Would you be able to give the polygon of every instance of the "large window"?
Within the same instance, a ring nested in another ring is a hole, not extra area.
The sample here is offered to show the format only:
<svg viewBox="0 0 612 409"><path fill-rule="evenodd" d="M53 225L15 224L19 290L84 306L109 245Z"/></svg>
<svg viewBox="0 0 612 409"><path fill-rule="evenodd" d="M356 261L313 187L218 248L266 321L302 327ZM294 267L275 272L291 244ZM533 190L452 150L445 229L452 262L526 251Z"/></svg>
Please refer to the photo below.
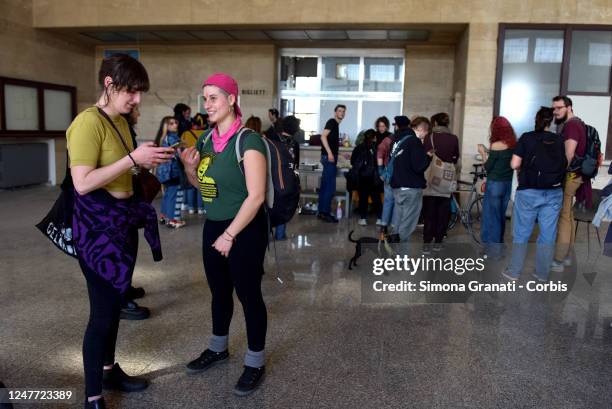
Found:
<svg viewBox="0 0 612 409"><path fill-rule="evenodd" d="M76 114L76 87L44 83L10 78L0 77L0 136L16 137L21 136L62 136Z"/></svg>
<svg viewBox="0 0 612 409"><path fill-rule="evenodd" d="M562 94L570 96L574 103L574 112L586 122L594 126L599 133L606 159L612 159L612 125L610 121L612 101L611 67L612 63L612 26L586 26L511 25L501 24L500 29L498 52L498 66L495 102L495 114L508 117L518 135L533 129L535 112L542 106L551 106L553 96Z"/></svg>
<svg viewBox="0 0 612 409"><path fill-rule="evenodd" d="M374 127L374 122L377 117L384 115L390 118L401 113L404 72L404 50L328 50L287 49L281 50L280 65L280 81L281 115L296 115L300 120L307 139L313 134L320 133L328 119L334 116L334 107L338 104L346 105L347 111L345 118L340 125L340 132L347 135L353 141L361 130Z"/></svg>

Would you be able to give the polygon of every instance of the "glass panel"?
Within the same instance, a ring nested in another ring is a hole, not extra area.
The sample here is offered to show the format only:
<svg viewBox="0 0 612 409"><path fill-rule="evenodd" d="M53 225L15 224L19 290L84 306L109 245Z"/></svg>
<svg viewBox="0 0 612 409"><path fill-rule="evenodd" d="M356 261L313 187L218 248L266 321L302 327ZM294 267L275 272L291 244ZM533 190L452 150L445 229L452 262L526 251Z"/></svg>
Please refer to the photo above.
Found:
<svg viewBox="0 0 612 409"><path fill-rule="evenodd" d="M6 124L7 130L38 130L39 128L37 88L11 85L6 85L4 90L5 92L4 98L6 113Z"/></svg>
<svg viewBox="0 0 612 409"><path fill-rule="evenodd" d="M359 71L360 57L323 57L322 60L323 67L321 90L328 91L359 91Z"/></svg>
<svg viewBox="0 0 612 409"><path fill-rule="evenodd" d="M610 86L610 69L612 61L612 31L572 31L572 37L570 57L568 89L575 92L609 92Z"/></svg>
<svg viewBox="0 0 612 409"><path fill-rule="evenodd" d="M69 127L72 119L72 112L71 93L66 91L52 90L44 90L45 129L50 131L65 130Z"/></svg>
<svg viewBox="0 0 612 409"><path fill-rule="evenodd" d="M382 116L387 116L391 125L393 122L393 118L398 115L401 115L401 101L364 101L362 109L362 118L361 125L362 129L368 129L370 128L375 129L375 123L376 119ZM392 125L390 131L393 132Z"/></svg>
<svg viewBox="0 0 612 409"><path fill-rule="evenodd" d="M329 119L334 117L334 109L338 104L342 104L346 106L346 112L345 117L340 124L340 136L342 139L342 134L347 134L351 141L354 141L359 131L358 126L358 101L334 100L321 100L320 103L319 128L317 132L318 133L322 132L326 123Z"/></svg>
<svg viewBox="0 0 612 409"><path fill-rule="evenodd" d="M365 74L363 90L366 91L391 92L402 92L401 76L403 69L403 58L364 58L365 70Z"/></svg>
<svg viewBox="0 0 612 409"><path fill-rule="evenodd" d="M560 30L505 30L504 59L502 70L500 109L500 114L508 118L518 135L533 129L535 114L541 105L550 106L552 98L559 94L560 84L561 58L563 47L564 32Z"/></svg>
<svg viewBox="0 0 612 409"><path fill-rule="evenodd" d="M315 57L285 57L281 57L281 89L293 90L314 91L318 90L317 73L317 65L318 59Z"/></svg>

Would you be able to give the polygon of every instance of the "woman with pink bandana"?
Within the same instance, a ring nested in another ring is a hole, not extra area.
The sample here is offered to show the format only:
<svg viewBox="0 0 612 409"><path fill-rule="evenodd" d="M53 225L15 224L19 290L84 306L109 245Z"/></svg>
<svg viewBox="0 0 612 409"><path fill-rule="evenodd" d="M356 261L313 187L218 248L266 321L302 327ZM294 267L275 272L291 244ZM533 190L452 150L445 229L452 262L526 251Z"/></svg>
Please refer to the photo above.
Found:
<svg viewBox="0 0 612 409"><path fill-rule="evenodd" d="M235 151L237 136L242 128L241 113L237 98L238 86L235 80L227 74L218 73L210 76L203 84L204 105L211 121L216 124L211 131L201 135L196 146L185 150L181 155L189 181L200 190L207 216L203 233L203 255L205 272L212 295L212 335L207 349L196 359L187 365L189 372L202 372L229 358L228 347L228 334L233 311L233 295L234 287L243 308L247 330L248 347L244 361L244 371L234 389L236 395L245 396L254 391L262 381L265 370L264 363L264 351L267 326L267 313L261 290L264 258L267 244L267 219L263 208L266 186L266 148L260 136L253 132L245 132L242 136L243 164L238 163Z"/></svg>

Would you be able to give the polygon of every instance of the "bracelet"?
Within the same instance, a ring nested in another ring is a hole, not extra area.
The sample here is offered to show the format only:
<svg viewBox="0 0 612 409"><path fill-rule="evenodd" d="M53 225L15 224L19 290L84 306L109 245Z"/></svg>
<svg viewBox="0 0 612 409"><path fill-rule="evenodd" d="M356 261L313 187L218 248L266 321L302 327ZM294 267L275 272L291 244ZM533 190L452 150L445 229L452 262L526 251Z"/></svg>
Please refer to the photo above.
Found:
<svg viewBox="0 0 612 409"><path fill-rule="evenodd" d="M222 236L220 237L227 241L232 242L234 242L233 238L232 240L226 238Z"/></svg>
<svg viewBox="0 0 612 409"><path fill-rule="evenodd" d="M225 233L233 240L236 238L226 230L223 232Z"/></svg>

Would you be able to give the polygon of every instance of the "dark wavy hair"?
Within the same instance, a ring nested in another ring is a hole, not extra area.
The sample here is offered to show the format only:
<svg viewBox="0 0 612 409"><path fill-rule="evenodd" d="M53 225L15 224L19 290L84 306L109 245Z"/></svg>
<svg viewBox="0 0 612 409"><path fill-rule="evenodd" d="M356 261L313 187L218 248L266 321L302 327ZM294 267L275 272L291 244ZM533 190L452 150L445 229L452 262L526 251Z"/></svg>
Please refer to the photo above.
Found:
<svg viewBox="0 0 612 409"><path fill-rule="evenodd" d="M378 125L381 121L386 127L388 131L390 127L390 123L389 120L386 116L382 116L378 118L377 118L375 122L375 128L376 132L378 129Z"/></svg>
<svg viewBox="0 0 612 409"><path fill-rule="evenodd" d="M150 86L148 74L141 62L126 54L113 54L102 61L98 75L98 84L104 92L106 105L110 100L110 90L111 86L115 91L127 90L129 92L137 92L135 91L147 92ZM104 82L106 77L110 77L112 82L109 86L105 86Z"/></svg>

